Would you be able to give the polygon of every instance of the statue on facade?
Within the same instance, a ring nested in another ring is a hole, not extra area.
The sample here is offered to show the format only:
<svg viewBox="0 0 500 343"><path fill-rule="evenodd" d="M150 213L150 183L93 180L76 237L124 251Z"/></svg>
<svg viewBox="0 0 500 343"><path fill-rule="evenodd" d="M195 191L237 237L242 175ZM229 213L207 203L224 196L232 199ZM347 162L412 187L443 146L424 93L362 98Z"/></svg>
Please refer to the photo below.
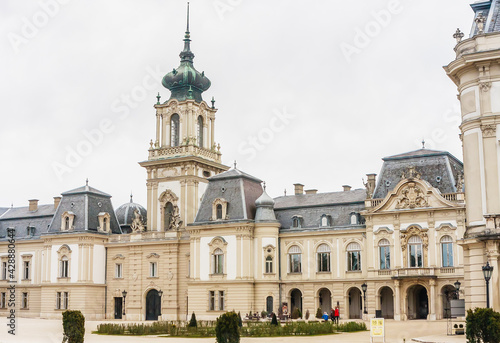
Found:
<svg viewBox="0 0 500 343"><path fill-rule="evenodd" d="M484 26L487 18L484 16L482 12L479 12L479 13L475 19L474 21L475 21L477 28L478 31L476 32L479 34L483 34L484 32Z"/></svg>
<svg viewBox="0 0 500 343"><path fill-rule="evenodd" d="M173 209L173 211L170 218L170 222L168 228L168 230L178 231L181 226L182 226L183 222L184 221L180 220L179 208L178 206L174 206Z"/></svg>
<svg viewBox="0 0 500 343"><path fill-rule="evenodd" d="M463 191L464 184L464 180L463 173L459 173L457 179L456 189L458 193L462 193Z"/></svg>
<svg viewBox="0 0 500 343"><path fill-rule="evenodd" d="M362 180L364 187L365 185L366 191L366 197L367 199L371 199L373 196L375 185L373 182L365 182L363 178ZM286 193L285 194L286 196Z"/></svg>
<svg viewBox="0 0 500 343"><path fill-rule="evenodd" d="M138 209L136 208L134 211L134 218L132 222L130 228L131 226L132 232L134 232L135 233L144 231L145 227L144 229L143 217Z"/></svg>

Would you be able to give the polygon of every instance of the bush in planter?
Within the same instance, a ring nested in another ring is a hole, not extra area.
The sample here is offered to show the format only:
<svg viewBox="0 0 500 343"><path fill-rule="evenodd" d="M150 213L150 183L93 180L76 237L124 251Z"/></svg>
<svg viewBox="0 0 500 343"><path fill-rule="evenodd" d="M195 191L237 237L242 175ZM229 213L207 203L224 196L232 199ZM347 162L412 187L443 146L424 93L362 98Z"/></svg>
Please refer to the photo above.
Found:
<svg viewBox="0 0 500 343"><path fill-rule="evenodd" d="M292 310L291 318L294 319L298 319L300 316L300 310L298 308L294 308L293 312Z"/></svg>
<svg viewBox="0 0 500 343"><path fill-rule="evenodd" d="M309 310L306 310L305 319L308 320L310 316L310 314Z"/></svg>
<svg viewBox="0 0 500 343"><path fill-rule="evenodd" d="M85 327L85 318L81 312L82 311L74 311L68 310L63 313L63 343L84 343Z"/></svg>
<svg viewBox="0 0 500 343"><path fill-rule="evenodd" d="M261 317L264 318L266 318L268 313L266 312L268 311L262 311L261 313Z"/></svg>
<svg viewBox="0 0 500 343"><path fill-rule="evenodd" d="M322 313L321 308L318 308L316 312L316 318L321 319L322 317Z"/></svg>
<svg viewBox="0 0 500 343"><path fill-rule="evenodd" d="M466 323L466 338L469 343L495 343L500 342L500 313L496 312L489 308L476 308L473 312L470 308L467 312Z"/></svg>
<svg viewBox="0 0 500 343"><path fill-rule="evenodd" d="M194 312L193 311L191 318L189 322L188 327L195 327L196 329L197 325L197 322L196 317Z"/></svg>
<svg viewBox="0 0 500 343"><path fill-rule="evenodd" d="M216 333L216 341L219 343L240 343L240 336L238 322L238 315L234 312L227 312L217 318L215 331Z"/></svg>

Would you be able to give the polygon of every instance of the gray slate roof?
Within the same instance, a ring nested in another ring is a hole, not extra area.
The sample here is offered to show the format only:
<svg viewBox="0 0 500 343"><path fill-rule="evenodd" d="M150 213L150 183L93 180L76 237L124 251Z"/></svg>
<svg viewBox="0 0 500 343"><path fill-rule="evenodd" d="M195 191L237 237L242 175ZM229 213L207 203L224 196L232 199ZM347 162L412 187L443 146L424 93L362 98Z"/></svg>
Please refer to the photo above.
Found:
<svg viewBox="0 0 500 343"><path fill-rule="evenodd" d="M39 236L48 232L48 228L55 211L53 203L49 205L39 205L37 210L33 211L29 211L29 207L20 207L8 208L0 218L0 239L5 239L7 228L15 228L16 232L15 236L16 240L34 238L39 238ZM32 236L28 234L28 227L35 228Z"/></svg>
<svg viewBox="0 0 500 343"><path fill-rule="evenodd" d="M354 212L359 214L365 207L364 201L366 197L366 192L363 188L350 191L295 195L283 196L275 198L275 211L277 219L280 223L283 230L289 230L292 226L292 217L297 216L302 217L302 229L319 229L321 217L323 214L331 216L332 220L332 224L331 228L341 228L345 229L351 227L356 229L360 225L351 225L350 215Z"/></svg>
<svg viewBox="0 0 500 343"><path fill-rule="evenodd" d="M140 204L134 203L131 196L130 202L124 204L117 208L115 212L118 221L120 226L125 233L125 231L129 232L130 227L135 217L134 212L136 208L143 217L144 224L146 224L147 216L147 210L142 206Z"/></svg>
<svg viewBox="0 0 500 343"><path fill-rule="evenodd" d="M418 150L383 158L384 163L377 181L377 185L374 194L373 198L384 198L388 192L392 191L397 184L401 179L403 172L407 172L408 168L414 166L416 170L422 175L421 178L427 181L434 187L440 190L441 193L452 193L456 192L456 182L459 174L463 173L463 163L448 152L425 149Z"/></svg>
<svg viewBox="0 0 500 343"><path fill-rule="evenodd" d="M206 222L212 223L212 205L214 200L218 198L223 198L228 202L227 211L228 221L253 220L256 212L255 202L262 193L261 180L235 168L227 171L208 178L209 182L207 189L204 194L197 214L193 224L195 225Z"/></svg>
<svg viewBox="0 0 500 343"><path fill-rule="evenodd" d="M484 32L487 33L500 32L500 0L488 0L484 1L477 1L471 5L471 6L475 13L474 18L475 20L480 12L487 18L484 29ZM472 37L477 34L477 29L475 21L473 21L470 37Z"/></svg>

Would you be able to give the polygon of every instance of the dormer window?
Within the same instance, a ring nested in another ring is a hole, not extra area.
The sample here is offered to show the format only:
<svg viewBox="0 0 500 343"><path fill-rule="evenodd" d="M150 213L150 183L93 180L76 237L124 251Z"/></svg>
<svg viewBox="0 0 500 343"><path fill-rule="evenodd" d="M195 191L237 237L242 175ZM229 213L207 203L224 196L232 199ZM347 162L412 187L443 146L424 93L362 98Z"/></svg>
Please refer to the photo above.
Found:
<svg viewBox="0 0 500 343"><path fill-rule="evenodd" d="M301 228L302 226L302 216L297 215L292 217L292 228Z"/></svg>
<svg viewBox="0 0 500 343"><path fill-rule="evenodd" d="M100 212L98 215L99 226L98 229L99 232L103 232L108 233L110 230L110 217L109 213L105 212Z"/></svg>
<svg viewBox="0 0 500 343"><path fill-rule="evenodd" d="M224 199L222 198L218 198L214 200L212 207L212 220L225 220L229 219L229 217L227 211L228 202Z"/></svg>
<svg viewBox="0 0 500 343"><path fill-rule="evenodd" d="M320 226L323 227L329 227L333 224L330 223L332 222L331 217L330 215L323 214L320 219Z"/></svg>
<svg viewBox="0 0 500 343"><path fill-rule="evenodd" d="M66 230L66 231L70 229L70 221L69 217L66 217L64 220L64 230Z"/></svg>
<svg viewBox="0 0 500 343"><path fill-rule="evenodd" d="M359 220L358 213L355 212L351 212L350 215L350 224L353 225L357 225L359 224Z"/></svg>
<svg viewBox="0 0 500 343"><path fill-rule="evenodd" d="M64 231L69 231L74 229L74 223L75 215L74 213L70 211L67 211L63 213L61 217L61 230Z"/></svg>

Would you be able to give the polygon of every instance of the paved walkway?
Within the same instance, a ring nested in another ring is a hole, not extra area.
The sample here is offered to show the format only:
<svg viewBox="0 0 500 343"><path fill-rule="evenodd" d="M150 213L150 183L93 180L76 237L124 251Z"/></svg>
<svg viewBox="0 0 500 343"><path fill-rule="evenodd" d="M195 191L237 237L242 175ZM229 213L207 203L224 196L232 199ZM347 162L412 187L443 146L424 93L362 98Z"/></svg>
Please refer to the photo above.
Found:
<svg viewBox="0 0 500 343"><path fill-rule="evenodd" d="M411 321L401 322L389 320L386 323L386 343L410 343L414 342L431 343L466 343L465 336L446 336L446 329L447 325L446 321ZM7 333L6 319L0 319L0 343L62 343L62 327L61 320L52 320L19 318L16 337ZM91 334L91 331L95 331L100 322L88 321L86 327L85 343L149 343L153 342L164 343L215 343L215 338L176 338L149 336L112 336ZM346 333L334 335L303 337L253 338L242 338L241 343L273 342L299 343L306 342L316 343L337 342L348 342L352 343L363 342L370 342L369 330L364 332ZM381 339L374 342L382 342Z"/></svg>

